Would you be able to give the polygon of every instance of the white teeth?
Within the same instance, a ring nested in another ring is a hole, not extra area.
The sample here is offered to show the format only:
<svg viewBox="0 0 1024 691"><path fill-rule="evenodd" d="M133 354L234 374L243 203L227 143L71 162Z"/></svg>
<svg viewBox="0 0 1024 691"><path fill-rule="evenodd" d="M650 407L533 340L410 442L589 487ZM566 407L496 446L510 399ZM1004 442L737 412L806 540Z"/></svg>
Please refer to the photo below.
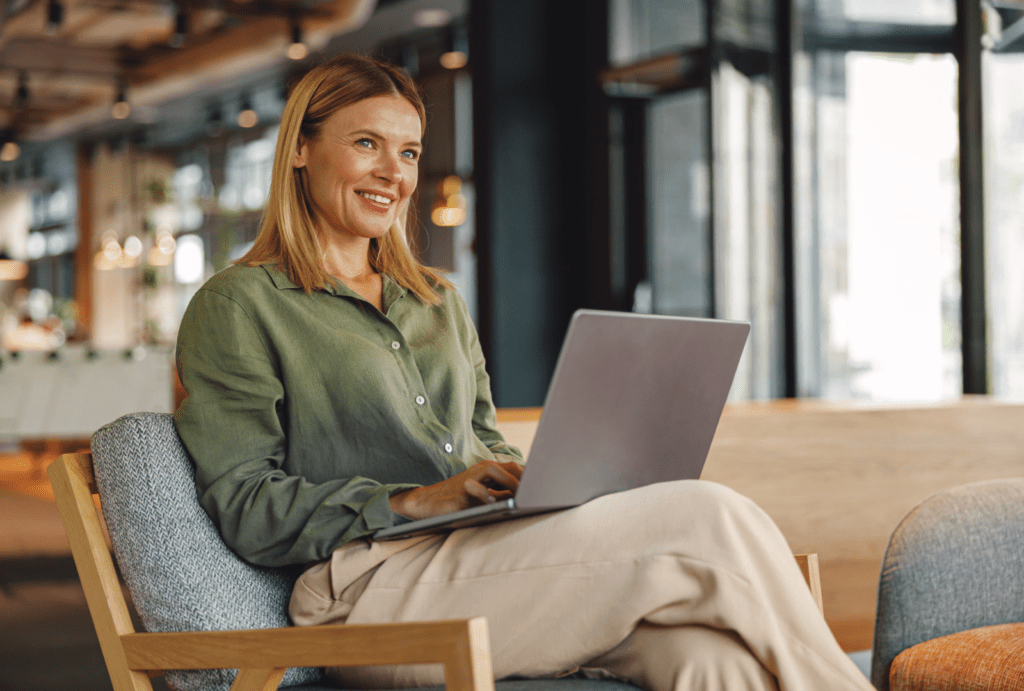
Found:
<svg viewBox="0 0 1024 691"><path fill-rule="evenodd" d="M383 196L370 193L362 192L356 192L361 196L368 199L379 203L386 204L390 204L392 200L388 198Z"/></svg>

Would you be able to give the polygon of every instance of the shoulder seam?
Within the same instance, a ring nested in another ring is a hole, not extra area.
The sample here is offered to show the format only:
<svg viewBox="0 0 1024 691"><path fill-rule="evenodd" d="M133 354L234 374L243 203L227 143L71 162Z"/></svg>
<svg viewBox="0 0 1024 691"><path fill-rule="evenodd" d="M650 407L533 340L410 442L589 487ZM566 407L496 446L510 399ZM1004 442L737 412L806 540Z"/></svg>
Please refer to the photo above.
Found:
<svg viewBox="0 0 1024 691"><path fill-rule="evenodd" d="M268 349L266 341L256 321L245 307L237 300L233 297L222 292L208 287L204 285L196 293L205 292L209 294L216 295L232 303L244 314L256 333L267 357L269 362L273 363L274 359Z"/></svg>

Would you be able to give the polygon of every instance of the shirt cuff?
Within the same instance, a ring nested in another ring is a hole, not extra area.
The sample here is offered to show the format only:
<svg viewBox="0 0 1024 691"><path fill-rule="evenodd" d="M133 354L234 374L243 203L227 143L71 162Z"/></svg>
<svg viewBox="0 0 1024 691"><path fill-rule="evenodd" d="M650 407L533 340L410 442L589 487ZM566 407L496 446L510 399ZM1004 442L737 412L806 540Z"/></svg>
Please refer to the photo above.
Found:
<svg viewBox="0 0 1024 691"><path fill-rule="evenodd" d="M414 484L389 484L380 486L382 491L364 505L361 512L365 526L369 531L374 531L408 522L407 518L391 510L389 499L393 495L406 490L421 486Z"/></svg>

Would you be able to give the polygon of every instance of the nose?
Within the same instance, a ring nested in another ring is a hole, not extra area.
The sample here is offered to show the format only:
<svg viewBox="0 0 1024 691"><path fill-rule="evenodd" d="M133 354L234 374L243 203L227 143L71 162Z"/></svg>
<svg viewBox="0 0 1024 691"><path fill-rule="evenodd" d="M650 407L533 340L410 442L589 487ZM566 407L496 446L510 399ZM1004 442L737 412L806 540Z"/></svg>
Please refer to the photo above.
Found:
<svg viewBox="0 0 1024 691"><path fill-rule="evenodd" d="M397 153L382 151L378 161L376 176L382 180L397 184L403 181L403 173L401 167L400 155Z"/></svg>

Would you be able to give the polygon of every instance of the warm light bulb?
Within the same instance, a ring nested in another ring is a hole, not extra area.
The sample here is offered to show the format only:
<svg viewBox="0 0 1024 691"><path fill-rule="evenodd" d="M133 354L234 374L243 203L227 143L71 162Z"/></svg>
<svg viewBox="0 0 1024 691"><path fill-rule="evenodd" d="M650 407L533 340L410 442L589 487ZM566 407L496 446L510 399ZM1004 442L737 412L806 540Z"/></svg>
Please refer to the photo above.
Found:
<svg viewBox="0 0 1024 691"><path fill-rule="evenodd" d="M112 242L105 245L101 251L102 253L111 263L115 263L120 260L122 253L122 247L116 242Z"/></svg>
<svg viewBox="0 0 1024 691"><path fill-rule="evenodd" d="M173 251L166 253L162 251L160 247L154 245L147 254L147 262L152 266L168 266L173 260Z"/></svg>
<svg viewBox="0 0 1024 691"><path fill-rule="evenodd" d="M460 177L456 175L450 175L445 177L441 184L441 190L444 197L448 197L459 192L462 186L462 181Z"/></svg>
<svg viewBox="0 0 1024 691"><path fill-rule="evenodd" d="M17 159L20 155L20 147L15 141L6 141L0 149L0 161L7 162L11 162Z"/></svg>
<svg viewBox="0 0 1024 691"><path fill-rule="evenodd" d="M132 258L137 258L142 255L143 247L141 240L135 236L129 236L124 243L124 254Z"/></svg>
<svg viewBox="0 0 1024 691"><path fill-rule="evenodd" d="M459 51L451 51L442 54L439 59L441 65L448 69L455 70L464 67L468 64L468 57L466 53Z"/></svg>
<svg viewBox="0 0 1024 691"><path fill-rule="evenodd" d="M453 227L462 224L466 218L466 214L465 210L457 207L439 207L433 210L431 217L434 224L440 227Z"/></svg>
<svg viewBox="0 0 1024 691"><path fill-rule="evenodd" d="M115 268L115 264L108 256L103 250L97 252L94 258L94 266L97 270L106 271Z"/></svg>
<svg viewBox="0 0 1024 691"><path fill-rule="evenodd" d="M113 104L111 110L111 114L113 118L121 120L128 118L131 113L131 106L126 100L120 100Z"/></svg>
<svg viewBox="0 0 1024 691"><path fill-rule="evenodd" d="M439 9L430 8L417 10L413 16L413 22L416 26L426 28L436 28L444 26L450 23L452 18L452 13L445 9Z"/></svg>
<svg viewBox="0 0 1024 691"><path fill-rule="evenodd" d="M19 281L25 278L28 272L28 265L22 261L11 259L0 259L0 281Z"/></svg>
<svg viewBox="0 0 1024 691"><path fill-rule="evenodd" d="M173 254L176 248L176 241L169 233L162 235L158 235L156 247L161 253L169 256Z"/></svg>
<svg viewBox="0 0 1024 691"><path fill-rule="evenodd" d="M238 117L238 125L244 128L250 128L256 125L259 121L259 117L255 110L249 108L241 112Z"/></svg>
<svg viewBox="0 0 1024 691"><path fill-rule="evenodd" d="M308 56L308 48L303 42L295 42L290 44L287 50L287 56L291 59L297 61L302 60Z"/></svg>

